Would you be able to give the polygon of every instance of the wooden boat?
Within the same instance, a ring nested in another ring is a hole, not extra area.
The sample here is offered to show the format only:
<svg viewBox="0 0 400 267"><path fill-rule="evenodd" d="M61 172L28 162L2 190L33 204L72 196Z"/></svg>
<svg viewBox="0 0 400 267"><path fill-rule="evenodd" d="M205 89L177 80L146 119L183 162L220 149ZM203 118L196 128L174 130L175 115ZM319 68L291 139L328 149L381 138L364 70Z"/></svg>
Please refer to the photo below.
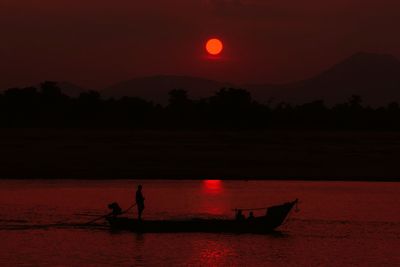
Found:
<svg viewBox="0 0 400 267"><path fill-rule="evenodd" d="M267 208L267 212L265 216L255 217L252 219L243 220L204 219L180 220L144 220L140 221L136 219L125 217L111 216L105 217L112 229L117 230L129 230L129 231L146 233L147 232L157 233L176 232L211 232L218 233L222 232L241 233L267 233L273 231L283 223L298 200Z"/></svg>

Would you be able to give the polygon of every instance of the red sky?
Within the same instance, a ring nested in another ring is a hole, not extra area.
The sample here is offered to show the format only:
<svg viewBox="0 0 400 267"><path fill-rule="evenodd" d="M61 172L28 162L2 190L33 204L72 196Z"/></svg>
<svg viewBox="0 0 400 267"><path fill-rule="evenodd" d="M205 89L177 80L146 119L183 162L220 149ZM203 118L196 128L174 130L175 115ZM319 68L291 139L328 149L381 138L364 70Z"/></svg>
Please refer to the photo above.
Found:
<svg viewBox="0 0 400 267"><path fill-rule="evenodd" d="M72 82L82 86L97 89L105 87L115 82L145 75L164 74L190 75L238 83L283 82L306 78L358 51L389 53L400 58L400 1L396 0L304 0L300 1L280 0L170 0L149 1L119 0L106 1L97 0L0 0L0 88L32 84L46 79ZM220 60L208 60L203 47L207 37L219 36L224 42L224 52Z"/></svg>

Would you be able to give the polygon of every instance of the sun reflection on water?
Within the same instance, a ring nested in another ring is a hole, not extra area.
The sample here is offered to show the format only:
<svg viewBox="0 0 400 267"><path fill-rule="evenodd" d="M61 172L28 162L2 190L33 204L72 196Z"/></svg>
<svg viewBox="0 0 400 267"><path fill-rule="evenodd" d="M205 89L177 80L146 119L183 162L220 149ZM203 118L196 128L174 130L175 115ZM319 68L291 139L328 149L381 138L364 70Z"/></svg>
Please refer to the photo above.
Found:
<svg viewBox="0 0 400 267"><path fill-rule="evenodd" d="M226 198L224 197L225 191L224 193L223 181L219 180L203 180L201 185L202 189L202 194L201 209L207 213L211 215L220 215L226 212L227 209L229 209L227 205Z"/></svg>
<svg viewBox="0 0 400 267"><path fill-rule="evenodd" d="M203 190L206 194L215 195L221 194L223 192L222 181L220 180L203 180Z"/></svg>

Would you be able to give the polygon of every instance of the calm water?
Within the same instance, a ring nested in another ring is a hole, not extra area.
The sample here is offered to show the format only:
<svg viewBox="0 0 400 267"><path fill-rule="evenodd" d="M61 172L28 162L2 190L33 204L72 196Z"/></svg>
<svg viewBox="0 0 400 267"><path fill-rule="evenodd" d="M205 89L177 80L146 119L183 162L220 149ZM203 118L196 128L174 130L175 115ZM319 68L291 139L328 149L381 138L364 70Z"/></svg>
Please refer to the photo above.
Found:
<svg viewBox="0 0 400 267"><path fill-rule="evenodd" d="M132 181L70 181L66 180L46 181L21 181L1 180L0 185L0 266L105 266L109 265L116 266L400 266L400 183L340 182L220 181ZM272 235L232 234L138 234L125 232L113 233L101 221L92 227L80 227L76 225L93 219L89 215L104 214L108 212L106 205L116 200L124 209L132 204L137 183L143 183L146 200L145 218L232 217L231 209L237 207L262 207L292 200L297 197L301 200L299 213L293 212L288 221L281 229L281 234Z"/></svg>

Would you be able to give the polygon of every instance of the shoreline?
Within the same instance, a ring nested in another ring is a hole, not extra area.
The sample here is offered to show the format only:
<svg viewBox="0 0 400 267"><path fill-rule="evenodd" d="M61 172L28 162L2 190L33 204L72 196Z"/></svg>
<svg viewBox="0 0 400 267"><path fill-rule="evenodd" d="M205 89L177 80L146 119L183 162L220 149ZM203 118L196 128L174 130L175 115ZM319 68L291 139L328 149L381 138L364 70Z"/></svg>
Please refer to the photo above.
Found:
<svg viewBox="0 0 400 267"><path fill-rule="evenodd" d="M284 178L280 179L275 177L276 178L250 178L252 179L244 178L221 178L217 179L203 178L153 178L146 177L146 178L141 177L135 178L126 177L110 178L102 177L104 178L96 178L74 177L63 178L45 177L21 178L14 178L0 177L0 181L12 180L17 181L41 181L39 180L47 181L66 181L70 180L72 181L76 180L85 181L107 181L130 180L168 181L193 181L210 180L233 181L259 181L282 182L380 182L385 183L400 182L400 178L373 178L369 179L361 178L342 178L334 179L326 178L328 179L318 178L313 179L311 178Z"/></svg>
<svg viewBox="0 0 400 267"><path fill-rule="evenodd" d="M400 153L400 132L332 132L310 131L306 132L288 131L156 131L80 129L0 129L0 179L53 179L57 178L98 180L111 179L164 179L183 180L193 179L250 180L357 181L384 181L395 182L400 181L399 157Z"/></svg>

